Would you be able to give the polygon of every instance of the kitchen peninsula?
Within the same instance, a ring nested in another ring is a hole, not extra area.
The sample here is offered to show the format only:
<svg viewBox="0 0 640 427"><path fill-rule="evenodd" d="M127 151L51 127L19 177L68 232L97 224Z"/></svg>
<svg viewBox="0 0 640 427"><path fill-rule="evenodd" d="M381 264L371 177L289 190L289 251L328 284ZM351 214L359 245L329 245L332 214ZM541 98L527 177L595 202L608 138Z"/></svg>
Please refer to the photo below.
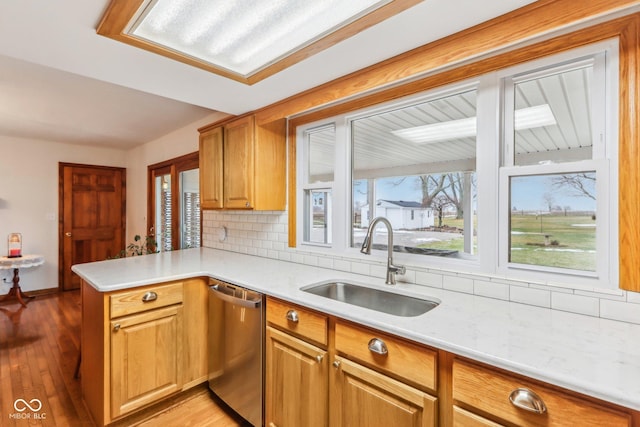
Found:
<svg viewBox="0 0 640 427"><path fill-rule="evenodd" d="M554 389L561 388L600 400L607 409L630 415L637 425L640 405L640 341L629 338L640 336L640 326L453 292L411 284L400 283L392 290L411 295L429 296L442 301L438 307L418 317L399 317L326 299L300 290L304 286L326 280L348 280L376 287L384 287L382 278L374 278L321 268L205 248L199 248L86 264L75 265L72 269L83 278L83 290L108 295L118 291L141 289L149 285L184 281L186 286L206 287L206 279L190 283L188 279L213 277L263 293L273 298L424 345L441 352L483 364L549 384ZM88 324L105 321L99 316L83 317L83 353L87 344ZM86 382L92 382L91 373L82 370L83 390ZM440 387L446 382L446 375L439 375Z"/></svg>

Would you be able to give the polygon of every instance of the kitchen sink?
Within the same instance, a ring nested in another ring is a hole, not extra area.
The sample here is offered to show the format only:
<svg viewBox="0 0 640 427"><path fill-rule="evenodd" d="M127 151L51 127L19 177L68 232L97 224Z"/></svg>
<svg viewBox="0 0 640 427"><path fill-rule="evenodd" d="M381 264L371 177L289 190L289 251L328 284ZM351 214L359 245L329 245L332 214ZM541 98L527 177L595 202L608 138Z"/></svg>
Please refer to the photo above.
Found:
<svg viewBox="0 0 640 427"><path fill-rule="evenodd" d="M327 281L303 287L300 290L320 296L358 306L393 315L407 317L417 316L426 313L439 305L440 300L405 295L342 281Z"/></svg>

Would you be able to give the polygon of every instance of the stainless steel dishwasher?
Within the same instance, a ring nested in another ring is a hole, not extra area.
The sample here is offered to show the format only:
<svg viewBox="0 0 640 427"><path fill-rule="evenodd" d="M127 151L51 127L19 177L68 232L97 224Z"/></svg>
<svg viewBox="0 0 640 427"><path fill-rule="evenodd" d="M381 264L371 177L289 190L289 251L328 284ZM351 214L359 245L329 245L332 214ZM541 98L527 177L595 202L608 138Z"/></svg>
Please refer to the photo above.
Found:
<svg viewBox="0 0 640 427"><path fill-rule="evenodd" d="M211 279L209 295L209 388L230 407L255 427L263 426L263 357L265 316L263 309L263 295L235 285Z"/></svg>

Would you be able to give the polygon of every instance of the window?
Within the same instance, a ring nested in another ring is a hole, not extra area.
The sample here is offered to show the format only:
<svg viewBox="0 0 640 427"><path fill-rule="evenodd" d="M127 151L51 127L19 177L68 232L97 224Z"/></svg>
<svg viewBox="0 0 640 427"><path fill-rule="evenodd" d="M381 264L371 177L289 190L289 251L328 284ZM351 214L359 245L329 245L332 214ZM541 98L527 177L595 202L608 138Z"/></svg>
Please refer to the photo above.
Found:
<svg viewBox="0 0 640 427"><path fill-rule="evenodd" d="M617 41L608 41L537 60L405 99L297 127L298 155L298 236L303 237L297 244L360 258L359 249L372 218L386 216L393 228L397 261L409 265L427 266L574 286L617 287L617 211L617 102ZM387 237L383 228L374 233L373 256L386 257Z"/></svg>
<svg viewBox="0 0 640 427"><path fill-rule="evenodd" d="M201 230L198 152L188 155L157 164L149 166L149 208L148 219L149 235L153 236L158 246L158 251L167 251L184 248L201 247Z"/></svg>
<svg viewBox="0 0 640 427"><path fill-rule="evenodd" d="M303 161L306 167L302 169L305 173L302 180L304 206L302 210L304 214L303 227L303 241L308 244L327 245L332 243L332 209L332 188L334 179L335 161L335 125L331 124L309 129L305 132L303 137L305 144L302 151Z"/></svg>
<svg viewBox="0 0 640 427"><path fill-rule="evenodd" d="M352 153L352 247L361 247L369 223L374 217L383 216L389 220L394 230L394 251L414 254L456 257L476 254L474 206L475 196L473 183L475 175L476 143L476 88L470 88L448 93L440 93L423 101L355 118L350 121ZM377 232L374 236L373 248L386 249L387 237Z"/></svg>
<svg viewBox="0 0 640 427"><path fill-rule="evenodd" d="M504 77L504 113L503 158L500 172L501 212L506 219L499 229L503 236L500 243L501 269L511 275L536 272L542 277L557 273L584 279L612 280L615 260L609 253L615 252L617 233L610 218L616 218L617 179L610 165L615 159L615 127L606 126L616 108L606 94L612 92L607 62L616 62L612 51L601 51L558 64L547 65L549 60L506 71L513 73Z"/></svg>

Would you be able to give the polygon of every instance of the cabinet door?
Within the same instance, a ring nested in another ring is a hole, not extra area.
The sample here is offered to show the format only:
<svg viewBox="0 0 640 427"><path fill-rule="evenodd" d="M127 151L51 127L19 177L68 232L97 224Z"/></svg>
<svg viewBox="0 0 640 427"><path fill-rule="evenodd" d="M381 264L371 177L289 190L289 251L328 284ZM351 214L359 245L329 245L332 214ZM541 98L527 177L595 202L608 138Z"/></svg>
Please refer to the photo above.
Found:
<svg viewBox="0 0 640 427"><path fill-rule="evenodd" d="M436 426L436 417L437 399L421 391L343 358L336 357L332 369L331 399L330 403L331 411L331 419L330 426L335 427L385 427L392 426L415 427Z"/></svg>
<svg viewBox="0 0 640 427"><path fill-rule="evenodd" d="M201 206L204 209L214 209L223 207L223 139L224 131L222 127L219 127L200 134L199 157L200 190Z"/></svg>
<svg viewBox="0 0 640 427"><path fill-rule="evenodd" d="M328 414L328 375L327 370L328 358L325 351L321 349L275 329L267 326L266 341L266 416L265 427L327 427Z"/></svg>
<svg viewBox="0 0 640 427"><path fill-rule="evenodd" d="M179 390L182 386L182 306L178 305L137 314L110 321L111 331L111 411L112 419Z"/></svg>
<svg viewBox="0 0 640 427"><path fill-rule="evenodd" d="M225 125L224 142L224 207L228 209L252 209L254 205L253 195L254 191L254 116L247 116Z"/></svg>

